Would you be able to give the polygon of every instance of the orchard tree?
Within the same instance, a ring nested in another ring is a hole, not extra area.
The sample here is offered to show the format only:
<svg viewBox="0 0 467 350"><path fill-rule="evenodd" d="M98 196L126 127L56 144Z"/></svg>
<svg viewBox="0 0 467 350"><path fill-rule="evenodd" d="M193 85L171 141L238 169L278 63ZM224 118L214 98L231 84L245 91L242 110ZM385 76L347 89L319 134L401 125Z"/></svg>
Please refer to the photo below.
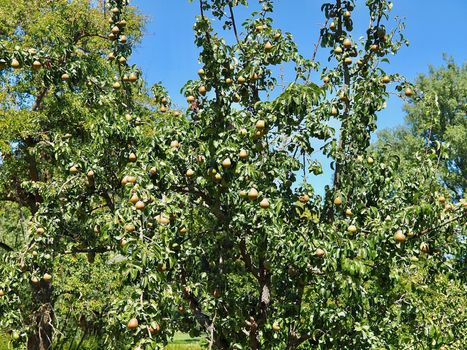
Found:
<svg viewBox="0 0 467 350"><path fill-rule="evenodd" d="M53 255L68 251L104 252L120 270L121 290L103 317L104 348L161 348L177 329L195 335L205 333L211 349L403 348L409 347L461 349L465 341L465 292L465 278L454 258L465 246L465 203L449 204L450 193L437 179L435 155L422 151L404 167L395 152L368 152L371 135L376 129L376 118L392 88L404 97L415 97L415 90L397 74L386 73L380 66L405 43L401 24L394 26L390 20L391 3L383 0L362 2L346 1L325 2L322 7L326 19L318 40L332 63L325 67L300 55L291 35L275 28L271 17L274 9L272 0L258 0L259 9L239 27L235 15L238 6L247 5L247 1L199 0L200 14L194 26L196 44L200 49L199 79L187 83L183 89L188 105L185 114L173 109L163 86L152 86L156 110L142 90L128 88L121 92L125 74L115 93L100 93L107 98L89 126L90 136L82 143L55 138L49 149L57 163L53 179L38 191L42 199L31 221L45 233L34 240L41 253ZM323 172L315 156L317 149L332 160L333 182L321 199L311 182L311 175ZM296 78L280 93L274 67L286 63L295 67ZM353 31L353 11L358 4L369 13L369 27L363 38ZM121 36L120 13L126 13L121 1L109 3L116 36ZM227 42L214 28L212 18L223 23L225 30L233 32L234 42ZM27 255L38 272L51 265L46 260ZM448 283L456 284L445 297L432 291ZM20 293L8 284L7 300L20 300ZM1 305L16 316L19 302ZM312 82L315 71L319 73L323 83ZM340 125L339 132L330 127L336 119ZM17 277L10 279L23 286L25 281Z"/></svg>
<svg viewBox="0 0 467 350"><path fill-rule="evenodd" d="M73 304L95 280L91 277L84 281L78 278L61 283L53 271L55 267L65 276L72 270L82 271L86 268L90 277L103 269L102 262L97 269L82 264L82 259L76 260L81 267L71 266L69 270L61 264L67 255L87 251L91 262L97 251L103 250L91 229L76 231L53 231L62 215L66 218L64 203L56 202L55 212L48 213L50 220L40 221L48 206L42 207L54 191L61 193L67 187L53 188L66 173L74 175L85 170L92 186L94 164L92 158L80 164L79 151L75 159L65 159L55 152L56 147L80 150L88 141L96 139L95 132L100 124L113 123L114 137L105 139L110 159L102 167L117 166L126 155L122 147L130 142L131 126L122 112L128 110L133 89L140 89L142 82L138 82L138 70L125 62L131 51L130 43L137 42L141 36L142 17L136 13L134 8L125 8L121 1L105 10L87 0L61 1L3 1L0 5L1 30L0 34L1 124L0 140L2 156L0 190L2 201L14 204L2 206L13 212L10 219L18 218L19 224L8 228L12 231L2 233L2 257L0 291L1 327L8 329L15 346L27 342L28 349L50 349L54 334L68 332L61 338L69 342L73 339L76 325L83 315L77 314ZM94 190L103 198L109 201L114 173L109 169L105 186ZM87 301L92 305L93 297L99 303L110 304L111 289L91 295ZM81 207L83 193L74 197L73 203L83 215L95 208ZM107 276L101 280L105 289L111 288L112 283L106 284ZM101 319L96 306L94 321Z"/></svg>

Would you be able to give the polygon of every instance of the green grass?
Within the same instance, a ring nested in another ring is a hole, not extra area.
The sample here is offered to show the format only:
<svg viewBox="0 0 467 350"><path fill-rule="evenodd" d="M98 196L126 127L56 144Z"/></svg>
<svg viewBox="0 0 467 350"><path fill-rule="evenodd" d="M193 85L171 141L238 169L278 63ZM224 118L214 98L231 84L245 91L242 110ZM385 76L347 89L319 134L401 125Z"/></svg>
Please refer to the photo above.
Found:
<svg viewBox="0 0 467 350"><path fill-rule="evenodd" d="M200 343L200 339L196 338L197 339L190 338L188 335L184 334L177 333L174 338L173 342L166 347L166 350L200 350L203 348L199 345Z"/></svg>
<svg viewBox="0 0 467 350"><path fill-rule="evenodd" d="M185 334L177 333L174 338L173 342L164 349L169 350L200 350L204 349L200 346L200 339L196 338L194 339ZM6 336L0 333L0 350L9 350L12 348L8 348L8 341Z"/></svg>
<svg viewBox="0 0 467 350"><path fill-rule="evenodd" d="M8 339L6 335L0 333L0 350L9 350L12 348L8 348Z"/></svg>

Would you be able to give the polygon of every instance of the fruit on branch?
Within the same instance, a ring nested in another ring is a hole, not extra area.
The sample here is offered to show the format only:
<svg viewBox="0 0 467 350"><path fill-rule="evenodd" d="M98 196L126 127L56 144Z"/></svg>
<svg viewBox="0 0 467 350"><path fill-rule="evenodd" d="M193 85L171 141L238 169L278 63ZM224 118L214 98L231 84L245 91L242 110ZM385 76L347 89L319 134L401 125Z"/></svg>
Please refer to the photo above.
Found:
<svg viewBox="0 0 467 350"><path fill-rule="evenodd" d="M224 169L228 169L230 168L232 164L230 158L227 158L223 160L222 165Z"/></svg>
<svg viewBox="0 0 467 350"><path fill-rule="evenodd" d="M200 86L198 90L201 95L204 96L205 96L207 92L207 88L204 86Z"/></svg>
<svg viewBox="0 0 467 350"><path fill-rule="evenodd" d="M35 60L32 65L33 70L37 71L38 70L42 67L42 65L40 61L36 60Z"/></svg>
<svg viewBox="0 0 467 350"><path fill-rule="evenodd" d="M128 322L127 327L130 330L134 330L138 328L139 323L137 319L135 318L133 318Z"/></svg>
<svg viewBox="0 0 467 350"><path fill-rule="evenodd" d="M192 169L188 169L186 172L186 176L190 178L194 175L194 171Z"/></svg>
<svg viewBox="0 0 467 350"><path fill-rule="evenodd" d="M406 237L402 231L403 230L397 230L395 234L394 235L394 239L397 243L401 243L405 241L406 239Z"/></svg>
<svg viewBox="0 0 467 350"><path fill-rule="evenodd" d="M135 231L136 229L135 225L131 223L126 223L124 227L125 231L130 233Z"/></svg>
<svg viewBox="0 0 467 350"><path fill-rule="evenodd" d="M404 92L406 97L412 97L413 95L413 90L409 87L408 86L405 90L405 92Z"/></svg>
<svg viewBox="0 0 467 350"><path fill-rule="evenodd" d="M315 255L318 257L323 257L327 254L326 253L323 249L319 248L317 248L315 252Z"/></svg>
<svg viewBox="0 0 467 350"><path fill-rule="evenodd" d="M145 206L144 202L141 200L140 200L135 204L135 208L138 210L144 210Z"/></svg>
<svg viewBox="0 0 467 350"><path fill-rule="evenodd" d="M78 170L77 166L74 165L69 168L69 173L73 175L77 174L79 170Z"/></svg>
<svg viewBox="0 0 467 350"><path fill-rule="evenodd" d="M260 203L260 207L263 209L268 209L270 206L270 204L267 198L264 198Z"/></svg>
<svg viewBox="0 0 467 350"><path fill-rule="evenodd" d="M129 154L128 159L130 162L134 162L138 159L137 158L136 154L132 152L132 153Z"/></svg>
<svg viewBox="0 0 467 350"><path fill-rule="evenodd" d="M138 80L138 75L135 73L133 72L129 74L129 80L130 82L134 82Z"/></svg>
<svg viewBox="0 0 467 350"><path fill-rule="evenodd" d="M255 125L256 129L259 130L263 130L265 127L265 121L263 120L258 120Z"/></svg>
<svg viewBox="0 0 467 350"><path fill-rule="evenodd" d="M386 84L390 83L391 81L390 77L386 75L386 76L383 77L382 80L383 83Z"/></svg>
<svg viewBox="0 0 467 350"><path fill-rule="evenodd" d="M257 199L259 195L258 191L254 188L251 188L249 192L248 193L248 198L251 200L255 200Z"/></svg>
<svg viewBox="0 0 467 350"><path fill-rule="evenodd" d="M136 204L139 200L139 198L137 194L135 193L134 192L129 201L129 202L133 204Z"/></svg>
<svg viewBox="0 0 467 350"><path fill-rule="evenodd" d="M353 214L351 209L346 209L345 214L346 216L351 217Z"/></svg>
<svg viewBox="0 0 467 350"><path fill-rule="evenodd" d="M45 233L45 229L41 227L39 227L36 229L36 233L41 236Z"/></svg>
<svg viewBox="0 0 467 350"><path fill-rule="evenodd" d="M264 48L266 52L272 51L270 50L273 48L273 44L272 46L271 42L268 41L265 45Z"/></svg>
<svg viewBox="0 0 467 350"><path fill-rule="evenodd" d="M192 103L195 102L196 98L192 95L191 95L187 97L187 101L188 103Z"/></svg>
<svg viewBox="0 0 467 350"><path fill-rule="evenodd" d="M348 225L347 231L351 234L353 234L357 232L357 227L354 225L350 225L349 227Z"/></svg>
<svg viewBox="0 0 467 350"><path fill-rule="evenodd" d="M336 206L340 206L342 203L342 198L339 196L338 196L334 199L334 203Z"/></svg>
<svg viewBox="0 0 467 350"><path fill-rule="evenodd" d="M14 69L19 69L21 66L20 62L16 59L12 59L10 66Z"/></svg>
<svg viewBox="0 0 467 350"><path fill-rule="evenodd" d="M64 81L68 81L70 78L69 74L65 73L63 75L62 73L61 80Z"/></svg>
<svg viewBox="0 0 467 350"><path fill-rule="evenodd" d="M52 276L50 274L46 273L43 276L43 278L44 282L49 283L51 282L52 278Z"/></svg>
<svg viewBox="0 0 467 350"><path fill-rule="evenodd" d="M243 160L247 158L248 158L248 152L246 150L242 149L241 151L240 149L239 155L240 159L244 159Z"/></svg>
<svg viewBox="0 0 467 350"><path fill-rule="evenodd" d="M346 49L350 49L352 46L352 41L348 38L346 38L343 43L343 45Z"/></svg>
<svg viewBox="0 0 467 350"><path fill-rule="evenodd" d="M423 241L420 245L420 251L426 254L428 254L430 250L429 245L428 243L424 242Z"/></svg>

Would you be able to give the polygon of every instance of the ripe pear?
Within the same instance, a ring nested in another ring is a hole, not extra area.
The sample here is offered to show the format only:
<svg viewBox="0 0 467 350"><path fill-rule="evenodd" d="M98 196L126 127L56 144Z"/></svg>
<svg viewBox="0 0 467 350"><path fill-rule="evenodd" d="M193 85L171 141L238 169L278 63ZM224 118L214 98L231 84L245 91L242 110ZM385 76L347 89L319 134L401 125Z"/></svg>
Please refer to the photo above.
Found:
<svg viewBox="0 0 467 350"><path fill-rule="evenodd" d="M324 257L326 253L323 249L319 248L317 248L315 252L315 255L318 257Z"/></svg>
<svg viewBox="0 0 467 350"><path fill-rule="evenodd" d="M137 319L135 318L133 318L128 322L127 327L130 330L134 330L138 328L139 323Z"/></svg>
<svg viewBox="0 0 467 350"><path fill-rule="evenodd" d="M194 175L194 171L192 169L188 169L186 172L186 176L190 178Z"/></svg>
<svg viewBox="0 0 467 350"><path fill-rule="evenodd" d="M139 200L139 198L137 194L135 193L134 192L129 201L129 202L133 204L136 204Z"/></svg>
<svg viewBox="0 0 467 350"><path fill-rule="evenodd" d="M12 59L11 62L10 66L14 69L19 69L21 66L20 62L16 59Z"/></svg>
<svg viewBox="0 0 467 350"><path fill-rule="evenodd" d="M134 225L131 223L126 223L124 227L125 231L130 233L135 231L136 229L135 225Z"/></svg>
<svg viewBox="0 0 467 350"><path fill-rule="evenodd" d="M389 76L387 76L387 75L383 77L382 80L383 83L386 84L390 83L391 80Z"/></svg>
<svg viewBox="0 0 467 350"><path fill-rule="evenodd" d="M150 326L149 325L148 330L151 335L155 335L159 333L161 329L160 325L157 322L154 326Z"/></svg>
<svg viewBox="0 0 467 350"><path fill-rule="evenodd" d="M259 195L258 191L254 188L251 188L249 192L248 193L248 198L251 200L255 200L257 199Z"/></svg>
<svg viewBox="0 0 467 350"><path fill-rule="evenodd" d="M128 159L130 162L134 162L138 159L137 158L136 154L132 152L129 156Z"/></svg>
<svg viewBox="0 0 467 350"><path fill-rule="evenodd" d="M336 206L340 206L342 204L342 200L340 196L338 196L334 199L334 203Z"/></svg>
<svg viewBox="0 0 467 350"><path fill-rule="evenodd" d="M69 169L69 173L73 175L77 174L79 170L78 169L75 165L71 166Z"/></svg>
<svg viewBox="0 0 467 350"><path fill-rule="evenodd" d="M265 121L263 120L259 120L255 123L257 124L255 125L257 130L263 130L265 127Z"/></svg>
<svg viewBox="0 0 467 350"><path fill-rule="evenodd" d="M409 97L413 96L413 90L409 87L408 86L405 90L405 96Z"/></svg>
<svg viewBox="0 0 467 350"><path fill-rule="evenodd" d="M260 207L263 209L268 209L270 206L270 204L267 198L264 198L260 203Z"/></svg>
<svg viewBox="0 0 467 350"><path fill-rule="evenodd" d="M145 206L144 202L141 200L140 200L135 204L135 208L138 210L144 210Z"/></svg>
<svg viewBox="0 0 467 350"><path fill-rule="evenodd" d="M273 47L273 46L269 41L265 44L264 48L266 52L269 52Z"/></svg>
<svg viewBox="0 0 467 350"><path fill-rule="evenodd" d="M205 96L207 92L207 88L204 86L200 86L198 90L201 95L204 96Z"/></svg>
<svg viewBox="0 0 467 350"><path fill-rule="evenodd" d="M244 159L248 158L248 152L246 150L242 149L239 154L240 159Z"/></svg>
<svg viewBox="0 0 467 350"><path fill-rule="evenodd" d="M347 229L347 231L351 234L353 234L357 232L357 227L354 225L350 225Z"/></svg>
<svg viewBox="0 0 467 350"><path fill-rule="evenodd" d="M187 101L188 103L192 103L195 102L196 98L193 96L191 95L187 97Z"/></svg>
<svg viewBox="0 0 467 350"><path fill-rule="evenodd" d="M43 275L43 279L46 283L50 283L52 279L52 276L50 274L46 273Z"/></svg>
<svg viewBox="0 0 467 350"><path fill-rule="evenodd" d="M61 80L64 81L68 81L70 77L69 74L65 73L63 75L62 73Z"/></svg>
<svg viewBox="0 0 467 350"><path fill-rule="evenodd" d="M232 164L230 158L227 158L223 160L222 165L224 169L228 169L230 168Z"/></svg>
<svg viewBox="0 0 467 350"><path fill-rule="evenodd" d="M177 149L180 145L178 141L176 140L172 140L174 141L171 141L170 147L174 149Z"/></svg>
<svg viewBox="0 0 467 350"><path fill-rule="evenodd" d="M32 65L33 70L39 70L42 66L41 62L37 60L35 60Z"/></svg>
<svg viewBox="0 0 467 350"><path fill-rule="evenodd" d="M404 242L406 239L406 237L402 231L403 230L397 230L395 234L394 235L394 240L398 243Z"/></svg>
<svg viewBox="0 0 467 350"><path fill-rule="evenodd" d="M423 241L420 245L420 251L427 254L428 252L429 254L430 249L428 243L424 242Z"/></svg>
<svg viewBox="0 0 467 350"><path fill-rule="evenodd" d="M346 38L343 43L343 46L347 49L351 48L352 46L352 41L348 38Z"/></svg>
<svg viewBox="0 0 467 350"><path fill-rule="evenodd" d="M130 82L134 82L138 80L138 75L136 73L132 72L129 75L129 80Z"/></svg>

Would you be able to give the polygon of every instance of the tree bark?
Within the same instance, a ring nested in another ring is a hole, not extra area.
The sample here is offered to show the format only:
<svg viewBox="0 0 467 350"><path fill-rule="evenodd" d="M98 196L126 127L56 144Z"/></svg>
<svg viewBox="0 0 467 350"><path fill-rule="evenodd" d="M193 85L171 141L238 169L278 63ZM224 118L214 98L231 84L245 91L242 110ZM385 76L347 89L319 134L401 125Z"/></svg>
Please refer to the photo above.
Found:
<svg viewBox="0 0 467 350"><path fill-rule="evenodd" d="M33 314L33 320L34 329L28 340L27 347L28 350L48 350L52 349L53 332L53 328L52 324L54 320L54 314L52 300L52 288L50 284L43 281L41 281L40 285L36 287L32 286L34 295L33 297L35 305L40 305L37 310Z"/></svg>

